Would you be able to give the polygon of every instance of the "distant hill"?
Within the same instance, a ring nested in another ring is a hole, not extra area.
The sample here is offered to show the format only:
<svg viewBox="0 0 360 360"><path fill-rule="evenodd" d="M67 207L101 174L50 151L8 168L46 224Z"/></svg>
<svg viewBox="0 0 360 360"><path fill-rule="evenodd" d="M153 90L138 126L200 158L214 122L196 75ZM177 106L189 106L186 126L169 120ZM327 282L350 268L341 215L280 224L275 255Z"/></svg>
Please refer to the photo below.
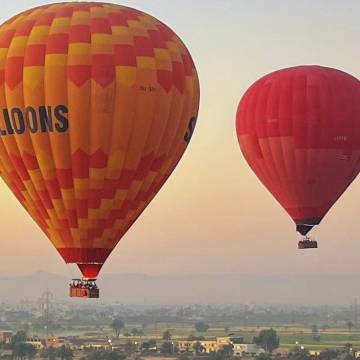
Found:
<svg viewBox="0 0 360 360"><path fill-rule="evenodd" d="M214 304L266 303L279 304L349 304L354 298L360 296L359 275L355 274L343 275L300 275L278 276L243 275L216 275L156 276L141 274L115 274L113 275L103 275L98 283L101 290L102 301L107 302L117 301L126 304L186 304L191 303ZM36 300L48 288L59 299L67 299L69 278L43 272L37 272L27 276L11 277L0 277L0 301L18 301L23 299Z"/></svg>

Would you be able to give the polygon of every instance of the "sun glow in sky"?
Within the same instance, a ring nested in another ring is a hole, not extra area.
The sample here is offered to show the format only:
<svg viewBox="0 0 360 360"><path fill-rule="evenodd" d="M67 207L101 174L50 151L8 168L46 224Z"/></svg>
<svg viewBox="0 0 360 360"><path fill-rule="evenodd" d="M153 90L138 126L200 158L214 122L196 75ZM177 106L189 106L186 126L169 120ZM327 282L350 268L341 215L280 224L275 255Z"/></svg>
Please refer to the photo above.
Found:
<svg viewBox="0 0 360 360"><path fill-rule="evenodd" d="M319 272L330 273L360 272L360 242L358 225L360 217L360 180L355 181L345 194L331 210L313 235L320 242L318 251L301 252L297 250L295 227L290 218L258 181L245 162L238 147L235 130L235 114L238 102L245 90L259 77L276 69L301 64L317 64L339 68L355 76L360 77L360 23L358 19L360 4L359 0L287 0L171 0L125 0L114 2L136 8L149 13L170 26L183 40L192 54L199 74L201 87L201 104L197 127L188 149L176 170L146 211L120 242L103 269L103 273L138 272L158 274L205 273L286 273ZM55 250L2 182L0 186L1 222L0 275L20 274L40 270L72 275L77 273L65 265ZM30 7L44 4L48 1L18 0L1 3L0 19L4 20Z"/></svg>

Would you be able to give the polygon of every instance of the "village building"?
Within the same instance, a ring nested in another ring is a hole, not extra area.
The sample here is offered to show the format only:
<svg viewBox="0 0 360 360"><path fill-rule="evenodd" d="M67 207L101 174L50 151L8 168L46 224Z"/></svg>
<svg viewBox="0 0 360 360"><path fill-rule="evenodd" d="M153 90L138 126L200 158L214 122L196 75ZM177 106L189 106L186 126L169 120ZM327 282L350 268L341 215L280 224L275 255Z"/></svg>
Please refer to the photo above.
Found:
<svg viewBox="0 0 360 360"><path fill-rule="evenodd" d="M44 348L44 344L42 340L38 338L29 338L26 340L26 344L32 345L35 349L40 350Z"/></svg>
<svg viewBox="0 0 360 360"><path fill-rule="evenodd" d="M176 346L180 354L181 353L191 353L195 352L194 346L196 342L197 341L190 341L187 340L183 341L178 341L176 342Z"/></svg>
<svg viewBox="0 0 360 360"><path fill-rule="evenodd" d="M14 334L14 332L7 330L0 331L0 343L8 344L11 343L12 338Z"/></svg>
<svg viewBox="0 0 360 360"><path fill-rule="evenodd" d="M244 343L242 344L233 344L233 352L234 356L242 356L245 354L253 355L254 356L258 356L263 353L265 353L265 350L259 346L255 344L248 344Z"/></svg>
<svg viewBox="0 0 360 360"><path fill-rule="evenodd" d="M210 353L220 351L218 350L222 347L221 346L216 340L206 340L204 341L200 341L201 346L202 346L204 354L205 353Z"/></svg>

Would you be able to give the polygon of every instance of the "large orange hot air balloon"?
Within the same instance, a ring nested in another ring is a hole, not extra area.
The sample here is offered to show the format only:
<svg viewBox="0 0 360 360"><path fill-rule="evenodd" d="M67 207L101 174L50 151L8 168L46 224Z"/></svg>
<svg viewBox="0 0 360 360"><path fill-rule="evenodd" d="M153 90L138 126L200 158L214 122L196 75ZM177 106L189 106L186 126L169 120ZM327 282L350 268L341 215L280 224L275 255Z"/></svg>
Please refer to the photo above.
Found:
<svg viewBox="0 0 360 360"><path fill-rule="evenodd" d="M0 28L0 171L5 181L25 208L51 241L66 262L78 264L85 278L96 278L103 264L118 242L160 189L179 161L191 138L197 119L199 100L199 86L196 70L188 50L172 30L154 18L137 10L113 4L71 2L46 5L24 12L4 23Z"/></svg>
<svg viewBox="0 0 360 360"><path fill-rule="evenodd" d="M348 74L335 69L317 66L300 66L280 70L265 76L252 85L243 97L238 108L236 125L238 138L243 155L257 176L294 220L300 233L305 235L320 222L331 207L360 172L360 82ZM306 241L298 244L305 247L315 245Z"/></svg>

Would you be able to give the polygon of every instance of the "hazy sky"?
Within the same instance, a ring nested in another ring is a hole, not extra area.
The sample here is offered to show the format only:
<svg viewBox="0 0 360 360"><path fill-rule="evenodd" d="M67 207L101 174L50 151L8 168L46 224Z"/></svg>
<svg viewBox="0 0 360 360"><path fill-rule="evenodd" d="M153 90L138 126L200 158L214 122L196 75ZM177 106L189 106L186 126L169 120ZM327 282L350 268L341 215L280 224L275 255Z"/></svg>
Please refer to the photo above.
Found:
<svg viewBox="0 0 360 360"><path fill-rule="evenodd" d="M320 272L327 273L360 272L360 180L356 181L330 212L314 234L321 247L316 251L298 251L294 223L253 175L241 155L236 138L234 120L237 104L244 91L259 77L278 68L301 64L321 64L341 69L360 77L360 0L145 0L123 1L117 3L131 6L150 13L167 24L184 40L192 54L198 69L201 86L201 104L198 125L186 154L172 176L146 211L119 244L103 268L104 273L126 272L163 273L265 273L275 274ZM0 275L21 274L39 270L49 271L71 276L78 273L72 268L65 265L56 251L2 182L0 186L1 223ZM29 7L42 4L48 1L13 0L1 3L2 10L0 16L1 22Z"/></svg>

